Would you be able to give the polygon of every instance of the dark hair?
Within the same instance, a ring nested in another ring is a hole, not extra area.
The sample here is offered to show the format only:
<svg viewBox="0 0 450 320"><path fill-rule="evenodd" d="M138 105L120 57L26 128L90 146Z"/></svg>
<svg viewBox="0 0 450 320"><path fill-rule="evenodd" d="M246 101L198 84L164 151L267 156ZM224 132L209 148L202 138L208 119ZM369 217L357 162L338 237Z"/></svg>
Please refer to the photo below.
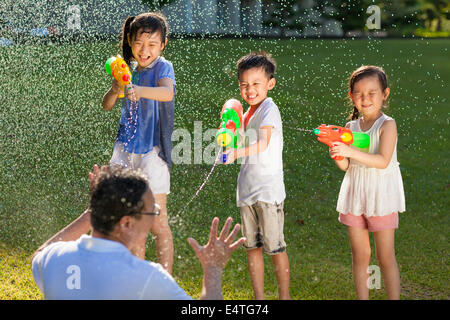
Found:
<svg viewBox="0 0 450 320"><path fill-rule="evenodd" d="M276 62L270 54L264 51L254 52L240 58L237 63L238 79L239 79L244 71L254 68L263 68L268 78L271 79L273 78L277 67Z"/></svg>
<svg viewBox="0 0 450 320"><path fill-rule="evenodd" d="M101 172L98 177L91 193L90 203L91 223L92 227L103 234L108 235L123 216L127 216L138 215L142 210L144 206L143 195L149 188L148 180L143 174L137 171L129 169L112 169L107 172Z"/></svg>
<svg viewBox="0 0 450 320"><path fill-rule="evenodd" d="M376 76L378 79L383 92L388 88L388 81L387 76L383 68L376 66L372 66L362 66L355 70L351 75L349 79L349 92L352 93L354 88L355 83L356 83L364 78ZM355 120L359 118L359 112L355 106L353 106L353 111L348 118L352 120ZM352 103L351 98L349 103Z"/></svg>
<svg viewBox="0 0 450 320"><path fill-rule="evenodd" d="M165 17L162 13L158 12L152 12L150 13L143 13L135 17L131 16L127 17L122 26L121 35L121 48L124 60L129 64L133 57L131 47L128 41L128 34L131 41L135 39L139 31L142 27L142 32L152 33L156 32L160 32L161 38L161 42L165 42L168 37L169 33L169 26Z"/></svg>

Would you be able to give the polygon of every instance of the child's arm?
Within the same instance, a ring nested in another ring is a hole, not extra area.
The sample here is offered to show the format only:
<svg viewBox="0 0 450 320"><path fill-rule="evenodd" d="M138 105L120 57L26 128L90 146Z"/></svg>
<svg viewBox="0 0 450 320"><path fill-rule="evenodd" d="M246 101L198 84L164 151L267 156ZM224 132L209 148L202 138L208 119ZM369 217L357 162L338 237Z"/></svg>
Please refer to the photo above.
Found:
<svg viewBox="0 0 450 320"><path fill-rule="evenodd" d="M264 152L267 148L270 142L272 130L273 126L264 126L259 128L258 134L258 138L257 142L243 148L234 149L230 149L226 151L227 156L227 160L225 164L233 163L236 159L253 155Z"/></svg>
<svg viewBox="0 0 450 320"><path fill-rule="evenodd" d="M117 102L119 93L121 92L120 88L116 79L113 79L111 87L105 94L103 97L102 102L102 106L104 110L108 111L112 109Z"/></svg>
<svg viewBox="0 0 450 320"><path fill-rule="evenodd" d="M347 171L347 170L349 166L349 162L350 164L349 158L345 157L341 160L334 160L337 167L343 171ZM330 157L334 158L333 157L337 155L336 154L332 152L332 148L329 149Z"/></svg>
<svg viewBox="0 0 450 320"><path fill-rule="evenodd" d="M337 167L343 171L347 171L350 162L348 158L346 157L345 157L341 160L334 160ZM331 158L332 156L332 158L336 155L332 152L332 148L329 148L329 153ZM350 127L350 123L345 124L345 128L349 129Z"/></svg>
<svg viewBox="0 0 450 320"><path fill-rule="evenodd" d="M384 122L380 129L380 142L379 149L377 154L370 154L351 148L344 143L336 142L330 153L333 156L343 156L346 158L351 158L366 165L366 166L381 169L385 169L390 163L395 147L397 139L397 128L394 120L390 120ZM340 167L338 163L340 161L336 161L337 165Z"/></svg>
<svg viewBox="0 0 450 320"><path fill-rule="evenodd" d="M139 86L133 85L129 87L125 90L126 97L132 101L136 101L142 98L154 100L159 101L172 101L174 95L174 91L173 80L167 78L163 78L158 82L158 86L156 87Z"/></svg>

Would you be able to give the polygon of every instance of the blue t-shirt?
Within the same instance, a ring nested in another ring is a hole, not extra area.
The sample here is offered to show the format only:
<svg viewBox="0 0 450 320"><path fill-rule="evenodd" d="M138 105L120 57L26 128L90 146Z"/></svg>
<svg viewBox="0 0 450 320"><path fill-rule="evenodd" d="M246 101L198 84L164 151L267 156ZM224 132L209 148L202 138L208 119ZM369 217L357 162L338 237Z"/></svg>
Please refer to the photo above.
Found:
<svg viewBox="0 0 450 320"><path fill-rule="evenodd" d="M140 300L192 300L175 281L171 275L159 264L137 258L122 244L115 241L84 235L75 241L63 242L56 242L49 245L36 255L32 262L32 269L34 280L46 299L95 300Z"/></svg>
<svg viewBox="0 0 450 320"><path fill-rule="evenodd" d="M127 99L123 99L122 104L122 112L118 130L117 141L122 143L126 152L138 154L143 154L152 150L154 146L160 146L161 151L159 155L170 167L171 161L171 148L172 150L171 136L173 131L174 109L174 99L169 102L163 102L142 98L134 103ZM173 66L171 62L162 57L158 57L151 65L139 71L135 68L132 72L132 83L139 86L156 87L161 79L168 78L172 80L174 84L174 94L175 92L175 78Z"/></svg>

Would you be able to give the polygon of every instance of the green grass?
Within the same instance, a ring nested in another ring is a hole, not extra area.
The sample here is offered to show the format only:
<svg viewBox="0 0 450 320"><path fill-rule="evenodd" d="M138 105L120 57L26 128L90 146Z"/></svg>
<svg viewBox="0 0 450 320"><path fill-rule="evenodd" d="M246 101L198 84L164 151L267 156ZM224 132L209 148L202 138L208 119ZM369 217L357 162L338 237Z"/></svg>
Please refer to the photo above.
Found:
<svg viewBox="0 0 450 320"><path fill-rule="evenodd" d="M177 83L175 127L193 131L195 121L202 121L203 130L217 128L219 112L224 101L239 96L234 64L238 58L252 50L270 51L278 62L277 84L271 95L280 108L284 126L284 169L287 197L285 201L285 235L291 267L291 294L294 299L354 299L350 248L345 227L339 224L335 209L338 192L343 175L330 160L325 146L315 141L313 135L288 129L287 126L311 129L322 123L343 125L350 110L345 104L346 84L350 72L364 63L383 66L390 77L391 97L388 113L397 121L399 134L398 153L405 189L407 212L400 215L400 225L396 235L396 253L401 276L403 299L448 299L450 295L449 283L448 234L449 190L448 111L449 103L448 84L450 80L449 40L231 40L179 39L170 41L164 55L174 63ZM94 163L105 164L110 159L121 108L105 113L100 106L101 100L111 81L103 69L104 60L118 52L118 43L93 42L84 44L46 46L42 45L0 48L1 105L0 116L0 299L41 299L42 295L33 283L29 261L31 254L47 239L83 212L88 203L88 173ZM167 200L175 246L174 276L184 289L195 297L199 297L202 275L200 265L186 241L189 235L205 243L213 216L219 216L223 222L228 215L239 221L239 211L235 204L235 189L239 166L218 166L200 195L184 212L180 213L211 169L209 164L194 165L175 164L171 173L171 193ZM235 253L225 269L223 285L225 299L252 299L244 249ZM266 256L266 298L277 299L277 286L270 257ZM381 290L371 290L371 299L385 299L384 285ZM155 260L154 245L150 239L146 257ZM371 264L378 264L373 256Z"/></svg>

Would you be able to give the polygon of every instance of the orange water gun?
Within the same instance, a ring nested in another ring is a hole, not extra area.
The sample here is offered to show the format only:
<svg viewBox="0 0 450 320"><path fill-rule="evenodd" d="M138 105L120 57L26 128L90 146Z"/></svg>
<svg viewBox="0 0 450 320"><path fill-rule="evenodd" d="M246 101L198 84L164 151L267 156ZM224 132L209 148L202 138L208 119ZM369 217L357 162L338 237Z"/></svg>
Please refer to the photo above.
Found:
<svg viewBox="0 0 450 320"><path fill-rule="evenodd" d="M321 124L319 127L313 130L313 133L318 136L317 140L327 145L332 148L334 142L342 142L348 145L351 145L362 149L367 148L370 144L370 137L368 134L360 132L353 132L347 128L333 125L329 125ZM343 160L344 157L340 156L336 156L332 158L335 160Z"/></svg>
<svg viewBox="0 0 450 320"><path fill-rule="evenodd" d="M105 64L105 68L106 72L115 78L119 84L122 91L124 91L124 87L129 84L130 84L132 79L132 75L128 66L121 56L117 55L108 59ZM120 98L123 98L125 94L121 93L117 96Z"/></svg>

